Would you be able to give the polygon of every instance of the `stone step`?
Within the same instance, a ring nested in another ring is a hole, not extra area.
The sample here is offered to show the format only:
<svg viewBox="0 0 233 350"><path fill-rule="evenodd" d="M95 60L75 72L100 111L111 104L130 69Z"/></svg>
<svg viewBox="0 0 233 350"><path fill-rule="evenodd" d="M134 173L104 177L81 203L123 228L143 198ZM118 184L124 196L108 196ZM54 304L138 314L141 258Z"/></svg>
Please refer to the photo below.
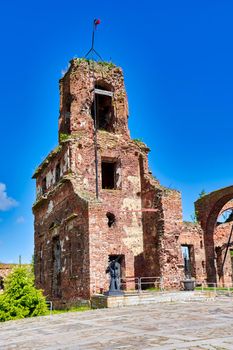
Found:
<svg viewBox="0 0 233 350"><path fill-rule="evenodd" d="M126 294L118 296L94 295L92 296L91 301L92 308L107 308L105 307L111 308L127 306L149 304L165 302L201 300L205 300L211 297L205 294L206 293L191 291L181 291L179 292L166 292L144 293Z"/></svg>

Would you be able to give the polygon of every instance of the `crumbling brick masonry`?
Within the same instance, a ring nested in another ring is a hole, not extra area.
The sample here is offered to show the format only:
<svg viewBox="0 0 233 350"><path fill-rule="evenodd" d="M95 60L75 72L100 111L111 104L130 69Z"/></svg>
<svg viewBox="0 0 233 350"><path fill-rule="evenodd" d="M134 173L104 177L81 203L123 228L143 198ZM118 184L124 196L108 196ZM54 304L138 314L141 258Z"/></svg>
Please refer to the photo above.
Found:
<svg viewBox="0 0 233 350"><path fill-rule="evenodd" d="M35 218L35 269L37 285L43 289L48 298L59 304L66 303L73 303L80 299L89 299L92 294L108 289L108 279L106 272L109 260L117 257L121 265L122 280L129 281L131 277L148 276L156 276L163 277L165 286L180 288L180 282L184 277L186 267L197 280L206 278L205 265L206 267L203 231L200 225L182 222L181 196L178 191L162 187L148 169L148 147L140 141L131 139L128 128L128 104L121 67L102 62L95 62L82 59L73 59L68 71L60 81L59 145L52 151L35 172L33 176L36 180L36 201L32 207ZM185 267L184 253L187 249L192 266ZM125 284L127 288L133 288L132 283ZM96 179L96 169L99 173Z"/></svg>

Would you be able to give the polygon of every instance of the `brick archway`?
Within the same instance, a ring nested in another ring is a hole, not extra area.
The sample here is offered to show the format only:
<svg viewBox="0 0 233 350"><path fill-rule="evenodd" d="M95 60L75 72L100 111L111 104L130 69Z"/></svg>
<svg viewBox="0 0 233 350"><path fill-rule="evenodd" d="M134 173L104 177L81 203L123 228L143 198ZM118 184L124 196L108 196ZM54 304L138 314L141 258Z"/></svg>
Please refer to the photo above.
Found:
<svg viewBox="0 0 233 350"><path fill-rule="evenodd" d="M207 280L208 282L217 283L217 273L215 263L215 248L214 235L217 219L222 210L226 203L233 199L233 186L229 186L219 190L212 192L200 199L195 202L195 207L198 220L202 227L204 234L205 249L206 259L206 266Z"/></svg>

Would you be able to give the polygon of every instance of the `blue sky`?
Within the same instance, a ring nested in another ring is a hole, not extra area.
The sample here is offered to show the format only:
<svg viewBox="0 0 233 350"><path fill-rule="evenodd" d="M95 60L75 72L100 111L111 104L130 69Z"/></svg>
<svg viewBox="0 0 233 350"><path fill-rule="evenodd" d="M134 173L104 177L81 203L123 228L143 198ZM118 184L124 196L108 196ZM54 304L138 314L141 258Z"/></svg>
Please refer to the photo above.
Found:
<svg viewBox="0 0 233 350"><path fill-rule="evenodd" d="M203 188L207 192L232 184L233 163L232 159L233 103L233 50L232 46L233 28L233 1L195 0L155 0L139 2L135 1L77 1L43 0L37 1L15 0L0 3L1 68L0 85L1 135L0 140L1 153L0 176L0 262L16 262L21 253L23 262L30 261L33 250L33 220L31 209L35 196L35 185L31 177L34 169L57 143L59 101L58 80L72 57L83 57L90 47L93 18L101 18L96 37L96 49L105 60L110 60L123 67L130 108L129 126L132 138L140 138L151 148L150 166L155 176L166 186L178 189L182 192L184 219L189 220L193 212L193 203Z"/></svg>

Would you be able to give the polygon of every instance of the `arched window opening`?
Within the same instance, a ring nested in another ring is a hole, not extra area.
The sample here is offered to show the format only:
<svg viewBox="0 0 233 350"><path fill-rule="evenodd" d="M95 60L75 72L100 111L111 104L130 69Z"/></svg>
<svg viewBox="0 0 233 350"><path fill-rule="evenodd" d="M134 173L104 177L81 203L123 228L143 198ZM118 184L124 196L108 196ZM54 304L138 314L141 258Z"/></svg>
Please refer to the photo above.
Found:
<svg viewBox="0 0 233 350"><path fill-rule="evenodd" d="M112 101L113 95L112 89L111 88L108 84L104 83L97 82L95 85L94 94L94 100L92 104L91 110L91 114L94 121L96 117L96 128L101 130L105 130L109 132L114 132L114 110Z"/></svg>
<svg viewBox="0 0 233 350"><path fill-rule="evenodd" d="M108 226L111 227L116 223L116 218L114 214L110 212L107 212L106 217L107 215L108 221Z"/></svg>
<svg viewBox="0 0 233 350"><path fill-rule="evenodd" d="M219 216L217 220L217 224L218 226L222 224L228 223L233 221L233 208L229 208L231 209L227 209L222 212Z"/></svg>

